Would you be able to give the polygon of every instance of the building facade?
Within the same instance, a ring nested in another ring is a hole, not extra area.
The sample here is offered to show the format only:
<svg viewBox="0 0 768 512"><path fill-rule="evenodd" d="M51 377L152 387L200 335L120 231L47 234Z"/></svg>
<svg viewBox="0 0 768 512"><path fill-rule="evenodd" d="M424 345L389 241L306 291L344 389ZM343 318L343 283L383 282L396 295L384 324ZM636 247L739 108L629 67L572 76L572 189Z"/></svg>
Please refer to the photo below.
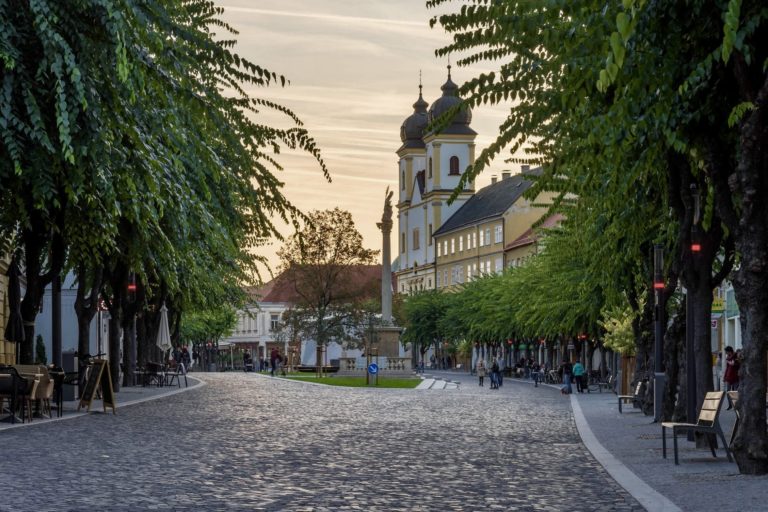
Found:
<svg viewBox="0 0 768 512"><path fill-rule="evenodd" d="M527 233L531 233L533 225L546 213L546 209L522 197L532 184L529 176L540 173L540 169L531 170L524 168L522 173L513 176L509 173L503 173L501 181L493 179L492 183L475 194L434 233L436 252L435 280L437 288L446 288L470 281L478 276L500 272L507 266L511 266L513 260L508 256L510 241L517 240ZM524 250L527 255L532 249L527 243ZM540 201L546 198L536 198Z"/></svg>
<svg viewBox="0 0 768 512"><path fill-rule="evenodd" d="M451 79L449 65L447 82L441 87L442 96L427 109L427 103L423 98L420 85L419 99L413 105L414 113L406 119L401 127L401 146L398 150L399 188L398 207L398 259L395 272L396 292L405 293L435 288L435 266L436 250L433 239L434 234L474 193L474 182L469 183L450 206L447 201L457 186L465 169L474 162L476 132L470 128L471 112L468 108L459 110L447 125L438 132L426 132L429 123L440 118L446 112L461 105L461 100L458 96L458 87Z"/></svg>

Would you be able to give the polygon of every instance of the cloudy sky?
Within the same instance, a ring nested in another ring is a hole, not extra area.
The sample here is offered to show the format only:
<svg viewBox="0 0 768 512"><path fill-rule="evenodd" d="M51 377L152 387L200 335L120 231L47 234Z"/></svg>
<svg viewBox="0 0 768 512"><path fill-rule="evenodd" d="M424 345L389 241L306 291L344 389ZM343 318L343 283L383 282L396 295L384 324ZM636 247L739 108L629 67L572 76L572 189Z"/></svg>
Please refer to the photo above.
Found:
<svg viewBox="0 0 768 512"><path fill-rule="evenodd" d="M412 105L418 96L419 74L421 70L425 100L431 103L440 96L440 87L445 81L447 60L435 58L434 50L448 42L448 37L440 28L430 29L428 22L433 11L427 10L423 0L217 0L225 10L223 18L239 31L237 52L252 61L286 77L291 83L284 88L253 89L252 95L276 101L297 113L319 145L332 176L333 183L326 182L311 158L297 155L280 155L286 170L279 176L286 184L286 195L303 211L340 207L351 212L368 248L380 248L380 233L374 224L380 220L386 186L397 188L397 150L400 144L399 129L402 121L413 112ZM505 114L504 108L474 110L472 126L478 133L478 151L492 141ZM452 77L459 84L483 70L454 67ZM493 173L506 165L498 161L494 171L487 171L478 180L478 187L488 184ZM279 245L257 249L277 265L274 253Z"/></svg>

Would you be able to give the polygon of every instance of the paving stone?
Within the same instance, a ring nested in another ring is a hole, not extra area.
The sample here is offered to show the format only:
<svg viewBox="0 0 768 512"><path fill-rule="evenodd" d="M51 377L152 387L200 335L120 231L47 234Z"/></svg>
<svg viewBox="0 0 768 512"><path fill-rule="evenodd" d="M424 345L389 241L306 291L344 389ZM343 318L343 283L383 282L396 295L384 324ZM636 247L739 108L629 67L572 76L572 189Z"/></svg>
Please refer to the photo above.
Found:
<svg viewBox="0 0 768 512"><path fill-rule="evenodd" d="M612 480L584 448L577 433L568 401L546 389L505 386L497 391L465 383L455 389L426 392L411 390L325 387L242 373L203 374L208 385L188 392L119 409L117 415L98 414L3 432L2 459L14 469L0 472L0 485L5 490L1 510L412 510L434 511L487 509L533 511L639 511L644 509Z"/></svg>

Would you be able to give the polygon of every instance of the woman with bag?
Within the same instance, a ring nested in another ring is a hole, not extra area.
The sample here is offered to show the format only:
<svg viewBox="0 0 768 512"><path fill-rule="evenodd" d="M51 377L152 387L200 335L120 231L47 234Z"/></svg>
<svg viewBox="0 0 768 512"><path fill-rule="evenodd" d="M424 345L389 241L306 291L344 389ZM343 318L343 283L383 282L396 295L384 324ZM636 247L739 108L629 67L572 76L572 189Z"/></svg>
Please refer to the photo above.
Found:
<svg viewBox="0 0 768 512"><path fill-rule="evenodd" d="M483 359L482 358L477 361L476 368L477 374L479 378L479 386L483 387L484 385L484 378L486 373L486 369L485 364Z"/></svg>

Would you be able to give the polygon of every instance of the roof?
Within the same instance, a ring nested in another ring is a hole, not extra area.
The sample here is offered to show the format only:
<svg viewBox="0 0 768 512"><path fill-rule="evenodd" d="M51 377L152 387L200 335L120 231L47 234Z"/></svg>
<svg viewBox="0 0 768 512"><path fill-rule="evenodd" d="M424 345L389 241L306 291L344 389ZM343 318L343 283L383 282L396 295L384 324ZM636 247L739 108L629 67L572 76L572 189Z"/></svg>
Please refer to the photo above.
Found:
<svg viewBox="0 0 768 512"><path fill-rule="evenodd" d="M300 297L296 291L294 284L284 271L274 279L259 287L252 287L246 288L246 292L251 296L254 302L271 303L285 303L292 304L301 301ZM381 299L381 277L382 269L381 265L355 265L346 270L343 277L339 281L344 288L349 289L350 285L359 286L365 289L369 299Z"/></svg>
<svg viewBox="0 0 768 512"><path fill-rule="evenodd" d="M506 251L532 244L541 237L540 230L554 227L565 217L560 214L555 214L548 217L535 229L532 227L527 230L516 239L505 246L504 250Z"/></svg>
<svg viewBox="0 0 768 512"><path fill-rule="evenodd" d="M514 175L482 188L475 194L432 235L439 236L463 227L476 224L483 220L500 216L519 199L522 194L531 187L532 182L525 177L530 174L539 175L542 169L538 168L525 173Z"/></svg>

